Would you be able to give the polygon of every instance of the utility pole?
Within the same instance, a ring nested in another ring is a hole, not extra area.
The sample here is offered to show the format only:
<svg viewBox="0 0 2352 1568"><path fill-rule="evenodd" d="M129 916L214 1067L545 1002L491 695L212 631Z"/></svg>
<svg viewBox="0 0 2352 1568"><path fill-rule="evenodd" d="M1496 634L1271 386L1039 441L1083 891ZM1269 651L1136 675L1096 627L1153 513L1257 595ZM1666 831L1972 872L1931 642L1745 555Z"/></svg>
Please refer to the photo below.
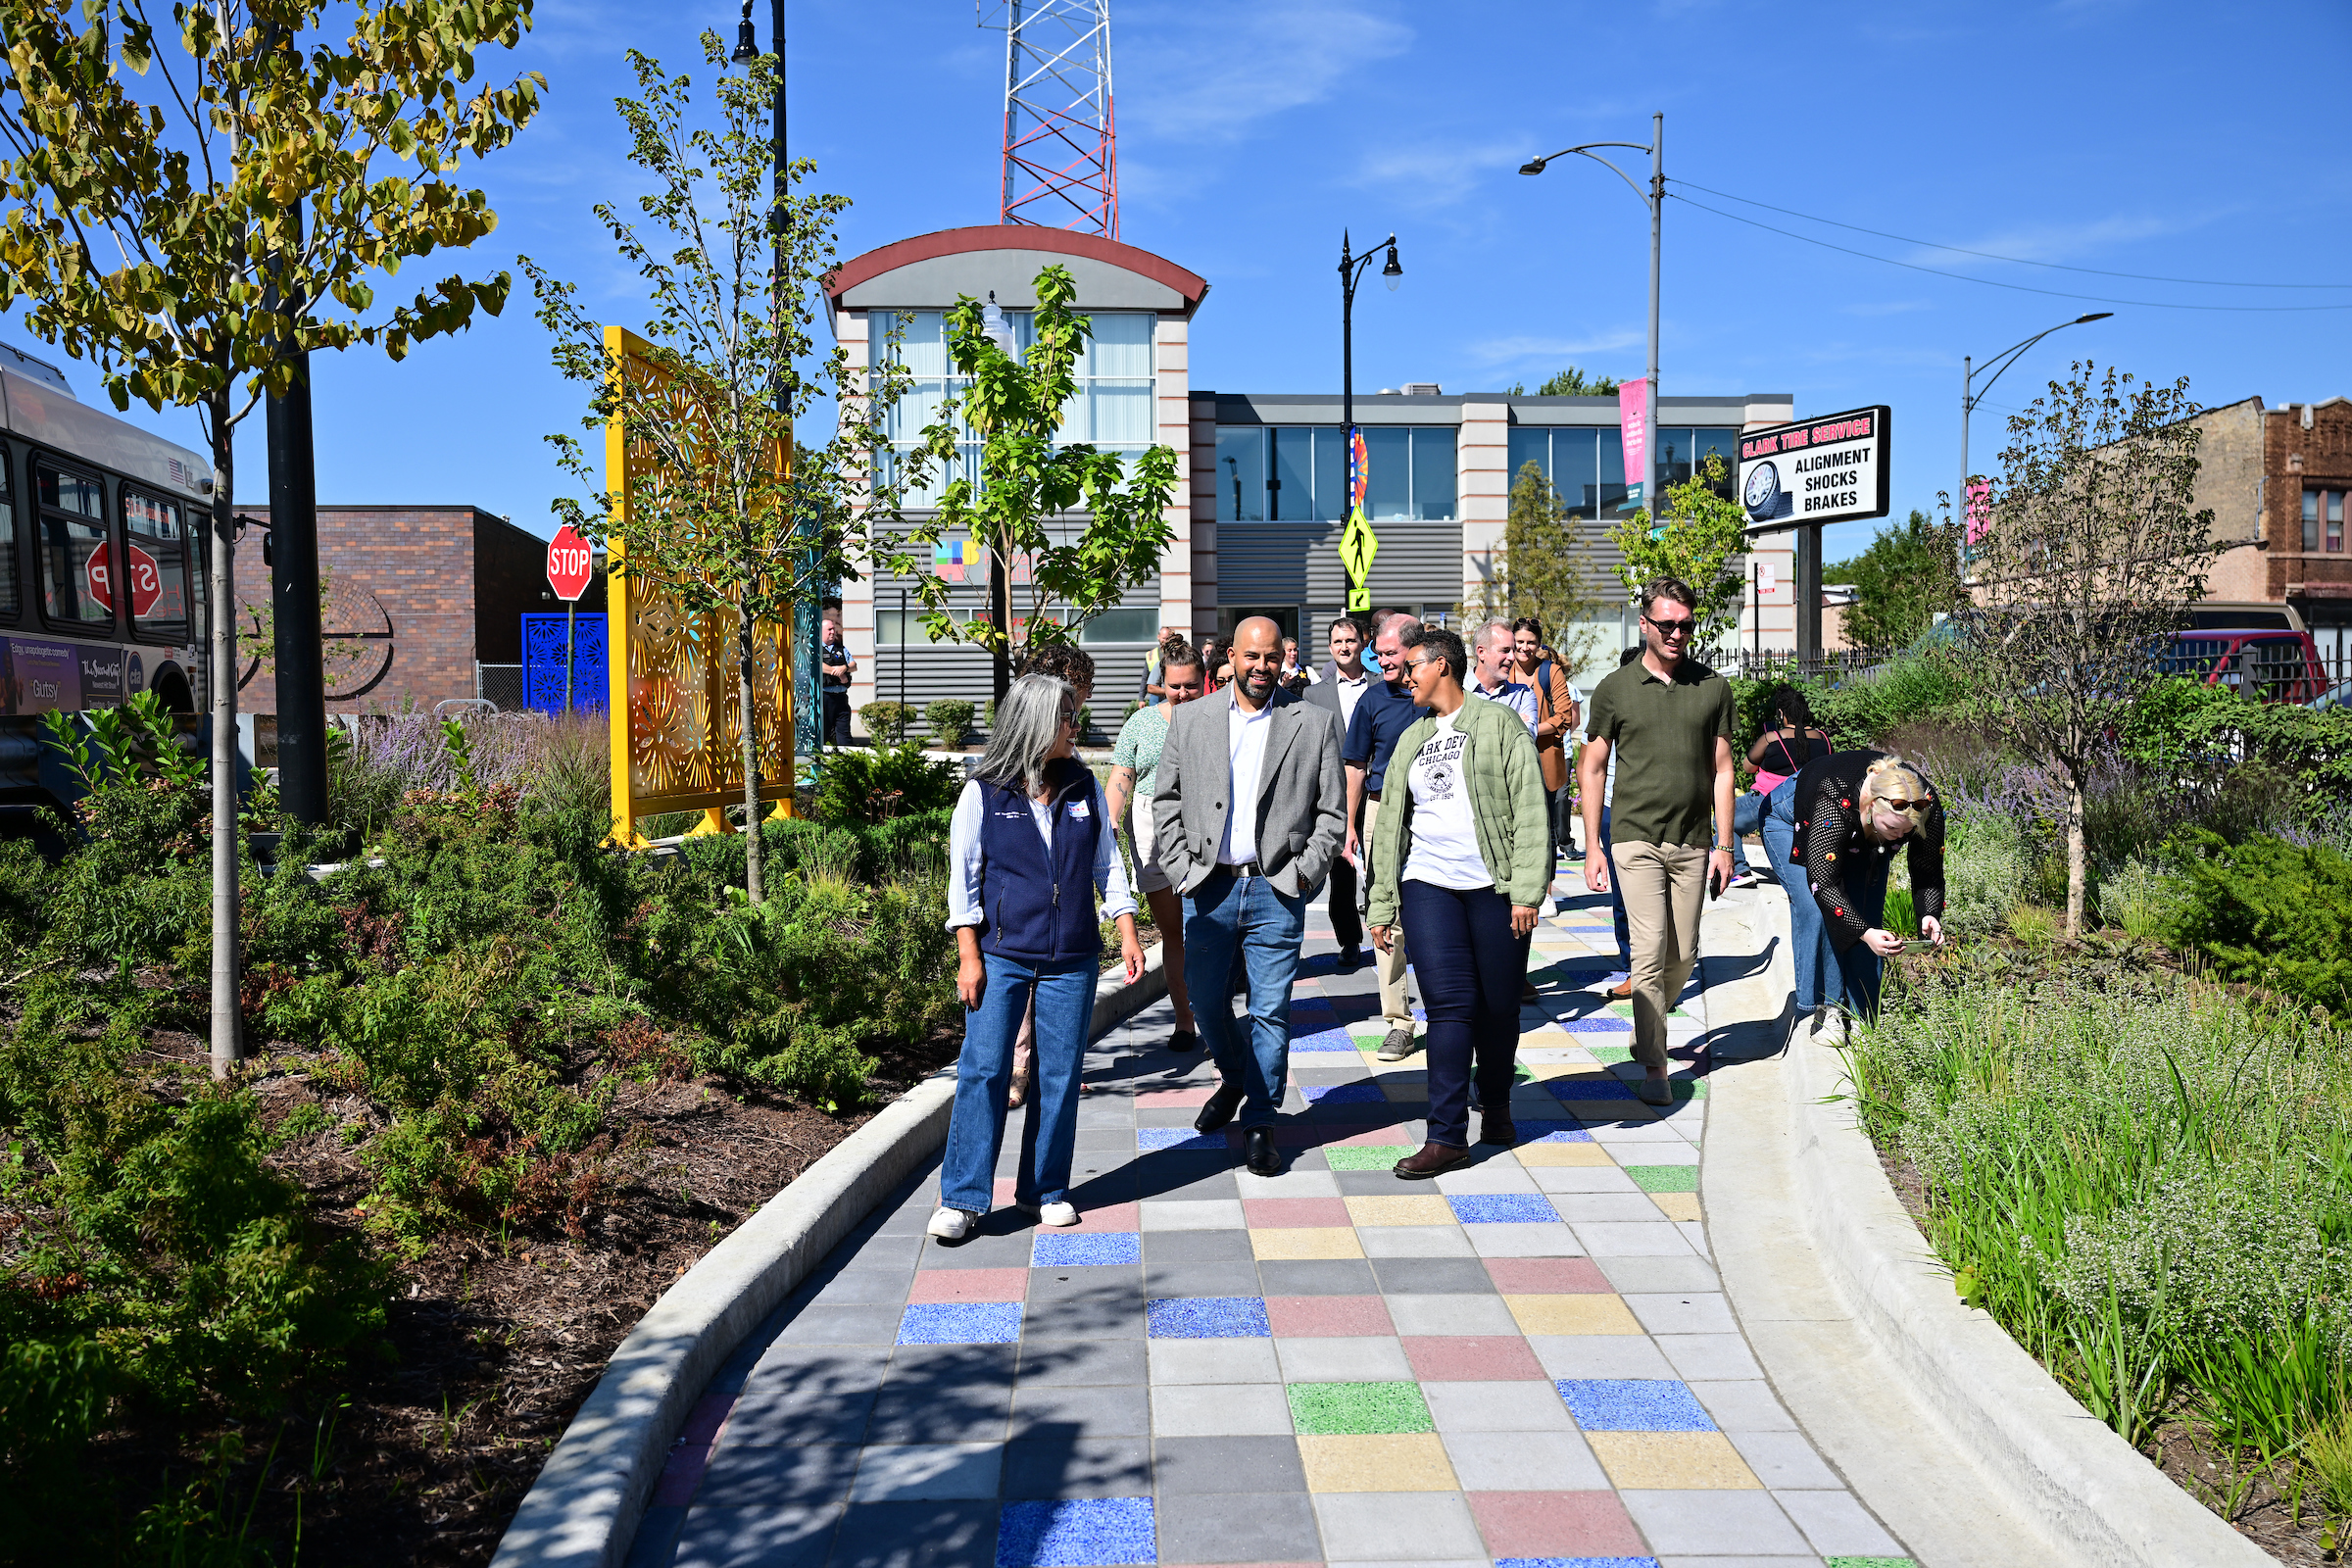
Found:
<svg viewBox="0 0 2352 1568"><path fill-rule="evenodd" d="M300 350L286 356L294 374L286 394L266 399L279 792L283 811L305 827L323 827L328 820L329 798L314 440L309 354ZM302 211L298 202L287 213L291 244L301 246ZM299 316L308 302L278 298L273 287L271 305L290 317ZM291 31L273 27L272 47L292 49Z"/></svg>

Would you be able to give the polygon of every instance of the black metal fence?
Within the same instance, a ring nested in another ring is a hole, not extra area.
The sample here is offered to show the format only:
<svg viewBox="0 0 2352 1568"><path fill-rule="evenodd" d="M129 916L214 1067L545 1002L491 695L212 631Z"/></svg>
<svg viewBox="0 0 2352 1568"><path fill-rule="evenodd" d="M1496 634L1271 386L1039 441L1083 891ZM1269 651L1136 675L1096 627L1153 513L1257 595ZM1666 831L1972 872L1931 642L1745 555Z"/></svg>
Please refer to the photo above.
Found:
<svg viewBox="0 0 2352 1568"><path fill-rule="evenodd" d="M2226 685L2262 700L2307 704L2326 699L2331 706L2352 706L2352 643L2303 650L2277 640L2241 645L2232 650L2223 638L2189 634L2166 661L2168 671ZM1791 650L1718 650L1697 657L1721 673L1758 680L1840 683L1876 680L1902 652L1898 649L1837 650L1801 657Z"/></svg>

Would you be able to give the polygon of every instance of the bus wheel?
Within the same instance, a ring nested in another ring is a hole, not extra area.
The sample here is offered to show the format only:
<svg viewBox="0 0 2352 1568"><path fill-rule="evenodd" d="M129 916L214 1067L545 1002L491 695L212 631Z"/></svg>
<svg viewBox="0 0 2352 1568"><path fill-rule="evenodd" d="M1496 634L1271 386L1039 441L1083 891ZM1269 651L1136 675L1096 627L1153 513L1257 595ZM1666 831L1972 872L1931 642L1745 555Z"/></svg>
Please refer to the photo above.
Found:
<svg viewBox="0 0 2352 1568"><path fill-rule="evenodd" d="M151 689L168 710L175 713L192 714L195 710L190 687L183 677L174 672L161 675Z"/></svg>

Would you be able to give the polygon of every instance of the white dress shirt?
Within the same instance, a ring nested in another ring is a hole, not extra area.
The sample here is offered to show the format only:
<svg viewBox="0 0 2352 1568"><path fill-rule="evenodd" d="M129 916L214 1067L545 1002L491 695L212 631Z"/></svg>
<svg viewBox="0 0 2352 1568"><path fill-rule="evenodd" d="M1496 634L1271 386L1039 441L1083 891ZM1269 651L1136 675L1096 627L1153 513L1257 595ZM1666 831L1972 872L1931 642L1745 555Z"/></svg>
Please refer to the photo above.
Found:
<svg viewBox="0 0 2352 1568"><path fill-rule="evenodd" d="M1358 672L1353 678L1343 675L1335 662L1329 662L1314 674L1313 680L1327 680L1336 686L1341 709L1341 728L1344 733L1351 720L1356 707L1373 676L1371 666L1359 663Z"/></svg>
<svg viewBox="0 0 2352 1568"><path fill-rule="evenodd" d="M947 887L948 930L986 924L981 896L984 860L982 849L983 796L978 779L966 783L951 819L950 839L951 868ZM1093 871L1094 881L1103 898L1102 919L1136 913L1137 906L1128 882L1124 856L1116 852L1113 825L1103 816L1106 809L1101 785L1096 781L1079 801L1103 824L1097 840ZM1031 799L1028 804L1034 820L1050 854L1054 835L1053 815L1048 804Z"/></svg>
<svg viewBox="0 0 2352 1568"><path fill-rule="evenodd" d="M1220 864L1243 865L1256 860L1255 817L1272 709L1271 700L1252 713L1246 710L1229 694L1229 808L1217 859Z"/></svg>

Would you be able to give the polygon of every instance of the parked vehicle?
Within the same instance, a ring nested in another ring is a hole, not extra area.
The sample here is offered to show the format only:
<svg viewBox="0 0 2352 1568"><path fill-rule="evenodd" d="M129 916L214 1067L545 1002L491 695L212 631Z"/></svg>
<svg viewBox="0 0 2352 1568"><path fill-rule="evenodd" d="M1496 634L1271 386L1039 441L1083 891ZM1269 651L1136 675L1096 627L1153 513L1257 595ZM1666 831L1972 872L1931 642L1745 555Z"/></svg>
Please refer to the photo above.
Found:
<svg viewBox="0 0 2352 1568"><path fill-rule="evenodd" d="M2242 697L2265 703L2313 704L2330 684L2314 641L2307 630L2189 630L2176 635L2160 662L2164 673L2195 679L2204 685L2228 687Z"/></svg>

